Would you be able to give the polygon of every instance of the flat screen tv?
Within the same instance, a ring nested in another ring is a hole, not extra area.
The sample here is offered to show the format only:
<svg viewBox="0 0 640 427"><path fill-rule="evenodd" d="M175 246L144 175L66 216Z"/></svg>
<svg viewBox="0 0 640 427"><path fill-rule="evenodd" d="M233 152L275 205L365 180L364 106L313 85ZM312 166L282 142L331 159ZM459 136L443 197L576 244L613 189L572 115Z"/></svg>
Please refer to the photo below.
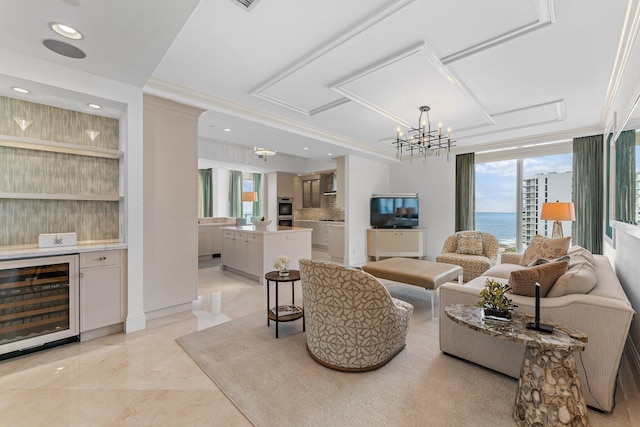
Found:
<svg viewBox="0 0 640 427"><path fill-rule="evenodd" d="M417 194L408 194L396 195L391 194L389 195L373 195L370 204L370 225L375 228L412 228L419 226L419 200Z"/></svg>

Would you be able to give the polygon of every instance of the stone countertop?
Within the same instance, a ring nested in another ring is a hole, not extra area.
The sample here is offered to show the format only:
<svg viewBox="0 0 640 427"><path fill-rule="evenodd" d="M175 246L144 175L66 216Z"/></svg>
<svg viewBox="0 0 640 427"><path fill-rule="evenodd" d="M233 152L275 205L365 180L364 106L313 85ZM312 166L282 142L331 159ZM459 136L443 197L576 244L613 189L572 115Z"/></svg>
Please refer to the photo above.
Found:
<svg viewBox="0 0 640 427"><path fill-rule="evenodd" d="M313 220L299 219L295 219L294 222L311 222L318 223L337 224L344 224L344 220Z"/></svg>
<svg viewBox="0 0 640 427"><path fill-rule="evenodd" d="M262 234L288 233L301 232L309 232L313 230L311 228L299 227L290 227L282 226L270 225L266 227L257 227L253 225L247 225L245 226L231 226L223 227L223 230L240 231L249 233Z"/></svg>
<svg viewBox="0 0 640 427"><path fill-rule="evenodd" d="M29 258L49 256L75 254L78 253L111 250L116 250L127 249L127 244L123 243L94 243L92 244L83 244L70 246L43 248L34 247L30 248L15 249L6 249L0 250L0 260L9 260L25 258Z"/></svg>
<svg viewBox="0 0 640 427"><path fill-rule="evenodd" d="M584 344L587 340L587 335L563 325L541 319L541 323L549 324L554 327L554 333L548 334L526 328L526 323L533 322L533 318L523 313L512 311L512 318L508 321L491 320L483 318L483 309L477 306L454 304L446 307L445 312L450 319L477 331L493 336L511 341L516 342L543 349L558 349L562 348L572 351L580 351L584 349Z"/></svg>

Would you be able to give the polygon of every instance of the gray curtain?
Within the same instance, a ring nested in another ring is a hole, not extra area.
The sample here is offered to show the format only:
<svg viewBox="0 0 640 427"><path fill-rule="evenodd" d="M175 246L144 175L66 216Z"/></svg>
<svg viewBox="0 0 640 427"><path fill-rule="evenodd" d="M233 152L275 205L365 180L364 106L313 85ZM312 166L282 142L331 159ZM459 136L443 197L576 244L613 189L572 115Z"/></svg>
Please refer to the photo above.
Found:
<svg viewBox="0 0 640 427"><path fill-rule="evenodd" d="M257 195L257 201L253 202L253 206L252 215L254 217L260 218L261 216L262 202L261 197L262 199L262 184L261 182L262 174L258 173L252 173L253 183L253 188Z"/></svg>
<svg viewBox="0 0 640 427"><path fill-rule="evenodd" d="M455 231L472 230L475 228L475 153L469 153L456 156L456 178L455 223Z"/></svg>
<svg viewBox="0 0 640 427"><path fill-rule="evenodd" d="M572 244L581 246L596 254L602 254L603 237L603 151L603 134L573 139L573 169L572 173L573 191L573 199L576 219L572 226Z"/></svg>
<svg viewBox="0 0 640 427"><path fill-rule="evenodd" d="M230 216L238 218L239 217L243 217L242 206L242 187L243 181L242 172L238 171L231 171L230 178L229 203L230 201Z"/></svg>
<svg viewBox="0 0 640 427"><path fill-rule="evenodd" d="M200 176L201 188L201 194L200 207L201 207L199 215L201 217L210 217L213 215L212 202L212 169L199 169L198 172Z"/></svg>
<svg viewBox="0 0 640 427"><path fill-rule="evenodd" d="M636 195L635 182L636 173L635 166L635 130L629 130L621 133L615 143L615 202L614 219L622 222L635 224L635 199Z"/></svg>

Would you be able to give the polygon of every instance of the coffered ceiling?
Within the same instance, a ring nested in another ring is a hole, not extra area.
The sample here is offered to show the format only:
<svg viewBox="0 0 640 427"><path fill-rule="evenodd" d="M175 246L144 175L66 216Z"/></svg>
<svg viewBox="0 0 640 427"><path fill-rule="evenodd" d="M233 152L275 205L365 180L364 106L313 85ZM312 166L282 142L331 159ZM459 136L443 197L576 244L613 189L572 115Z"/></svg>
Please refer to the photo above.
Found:
<svg viewBox="0 0 640 427"><path fill-rule="evenodd" d="M629 21L628 6L637 7L637 0L522 0L446 1L424 0L328 0L316 2L297 0L259 0L248 10L233 0L147 0L102 2L86 0L4 0L0 17L0 47L56 62L138 86L148 92L197 105L208 110L200 120L199 133L204 141L266 147L298 156L316 158L355 152L387 159L394 159L393 139L398 125L403 129L417 125L420 105L430 106L431 126L451 127L459 149L472 150L479 146L535 136L549 139L600 132L611 119L611 98L621 89L635 90L635 82L615 85L615 71L621 64L640 71L637 46L626 60L619 50L623 24ZM51 20L70 24L87 36L75 44L88 53L85 60L64 58L49 51L40 44L43 38L56 38L46 26ZM633 45L639 28L631 28L624 43Z"/></svg>

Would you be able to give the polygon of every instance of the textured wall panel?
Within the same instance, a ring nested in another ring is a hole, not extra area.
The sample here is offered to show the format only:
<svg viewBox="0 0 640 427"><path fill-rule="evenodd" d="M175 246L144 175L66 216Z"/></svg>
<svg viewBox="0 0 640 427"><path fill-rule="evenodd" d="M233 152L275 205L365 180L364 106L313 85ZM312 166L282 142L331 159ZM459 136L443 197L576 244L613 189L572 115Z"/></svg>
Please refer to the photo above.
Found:
<svg viewBox="0 0 640 427"><path fill-rule="evenodd" d="M13 193L54 194L83 196L117 197L119 193L119 160L6 147L0 147L0 192ZM37 247L39 233L77 232L79 242L119 240L120 205L117 201L102 201L30 199L0 199L0 247ZM24 137L39 140L119 150L119 124L118 120L0 96L0 135ZM23 132L13 118L22 117L33 121ZM89 137L85 129L99 130L100 134L93 142Z"/></svg>
<svg viewBox="0 0 640 427"><path fill-rule="evenodd" d="M119 159L109 159L15 148L0 147L0 192L27 193L62 194L90 195L103 196L118 196Z"/></svg>
<svg viewBox="0 0 640 427"><path fill-rule="evenodd" d="M117 150L119 149L119 120L35 103L0 96L0 135L18 136L42 140ZM32 124L23 131L15 121L13 117L21 117L32 120ZM87 129L98 130L101 134L92 142L86 131Z"/></svg>
<svg viewBox="0 0 640 427"><path fill-rule="evenodd" d="M40 200L26 200L0 199L0 246L37 245L39 233L50 233L77 232L78 241L109 240L119 240L119 202Z"/></svg>

